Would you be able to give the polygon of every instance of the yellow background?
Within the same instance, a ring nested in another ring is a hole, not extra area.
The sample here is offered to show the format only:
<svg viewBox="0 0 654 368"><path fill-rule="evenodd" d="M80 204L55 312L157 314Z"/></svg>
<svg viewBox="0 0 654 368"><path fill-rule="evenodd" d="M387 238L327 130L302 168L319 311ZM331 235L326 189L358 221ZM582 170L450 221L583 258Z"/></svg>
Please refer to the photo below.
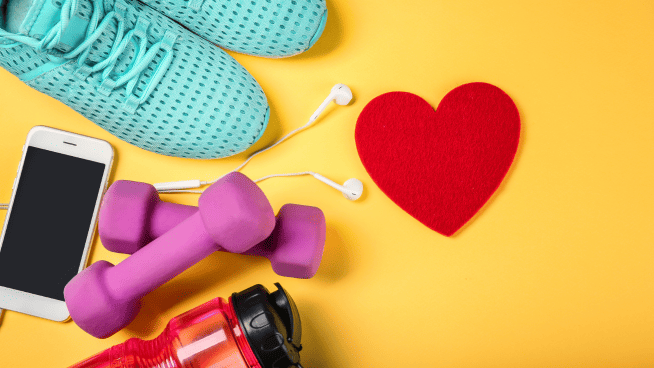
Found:
<svg viewBox="0 0 654 368"><path fill-rule="evenodd" d="M7 311L0 325L0 367L65 367L131 337L153 338L169 319L212 298L226 296L259 282L269 287L280 280L298 303L303 320L304 367L654 367L654 3L649 1L433 1L328 0L329 18L324 35L314 48L301 56L280 60L234 55L258 80L268 96L272 112L270 125L258 149L305 122L336 82L347 83L356 95L352 106L330 108L316 126L251 162L243 171L254 179L272 173L312 170L340 182L354 176L363 180L367 194L358 202L348 202L339 193L309 177L268 180L261 185L276 209L288 202L319 206L326 214L328 230L324 260L318 273L311 281L277 277L265 259L216 253L145 298L142 311L129 327L106 340L95 339L70 322L62 324ZM442 97L457 85L476 81L491 82L506 91L518 106L523 124L520 149L504 184L476 218L451 239L431 231L399 209L375 186L358 159L354 138L355 119L369 100L380 94L396 90L415 92L436 107ZM113 178L151 182L218 177L244 160L244 154L225 160L198 161L160 156L123 143L57 101L29 89L6 71L0 71L0 174L0 202L7 202L25 138L30 127L42 124L108 140L117 151ZM107 252L96 238L90 259L119 262L124 256ZM192 204L196 195L165 195L166 200Z"/></svg>

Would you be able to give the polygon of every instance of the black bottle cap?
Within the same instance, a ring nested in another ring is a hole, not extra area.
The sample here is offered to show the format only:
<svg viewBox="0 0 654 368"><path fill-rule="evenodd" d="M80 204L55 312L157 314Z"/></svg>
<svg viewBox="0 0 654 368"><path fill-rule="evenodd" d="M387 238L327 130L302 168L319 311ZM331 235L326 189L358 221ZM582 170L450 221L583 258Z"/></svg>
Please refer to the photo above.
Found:
<svg viewBox="0 0 654 368"><path fill-rule="evenodd" d="M263 368L277 368L300 367L301 333L301 323L297 307L288 293L283 289L279 283L274 283L278 290L271 293L262 285L256 285L238 293L232 294L232 303L241 328L244 332L250 346Z"/></svg>

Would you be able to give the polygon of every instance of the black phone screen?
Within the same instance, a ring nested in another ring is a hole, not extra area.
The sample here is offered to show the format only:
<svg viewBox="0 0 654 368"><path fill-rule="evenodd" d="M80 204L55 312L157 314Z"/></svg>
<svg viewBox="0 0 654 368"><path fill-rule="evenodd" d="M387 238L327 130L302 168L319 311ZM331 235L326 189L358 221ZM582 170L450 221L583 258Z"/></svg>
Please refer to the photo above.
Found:
<svg viewBox="0 0 654 368"><path fill-rule="evenodd" d="M105 164L28 146L22 171L9 217L3 242L0 246L0 286L63 301L63 291L65 286L78 272L82 258L105 168Z"/></svg>

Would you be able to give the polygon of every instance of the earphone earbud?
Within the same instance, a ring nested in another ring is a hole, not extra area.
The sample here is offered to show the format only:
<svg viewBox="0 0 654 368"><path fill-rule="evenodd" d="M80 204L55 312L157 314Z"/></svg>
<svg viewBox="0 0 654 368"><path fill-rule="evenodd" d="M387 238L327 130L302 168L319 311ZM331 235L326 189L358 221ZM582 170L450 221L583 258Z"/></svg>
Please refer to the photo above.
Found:
<svg viewBox="0 0 654 368"><path fill-rule="evenodd" d="M310 173L313 177L330 186L342 192L345 198L353 201L360 198L363 192L363 185L361 181L355 178L348 179L343 185L340 185L331 180L326 178L318 173Z"/></svg>
<svg viewBox="0 0 654 368"><path fill-rule="evenodd" d="M340 83L332 87L331 94L335 97L333 97L336 104L344 106L344 105L348 105L351 101L353 97L353 95L350 89L347 85L341 84Z"/></svg>
<svg viewBox="0 0 654 368"><path fill-rule="evenodd" d="M336 84L331 90L330 94L328 96L310 118L310 122L315 121L318 117L326 108L332 100L337 104L343 106L349 104L353 97L352 93L349 87L343 84Z"/></svg>
<svg viewBox="0 0 654 368"><path fill-rule="evenodd" d="M350 200L358 200L362 196L363 192L363 184L360 180L355 178L351 178L344 183L344 187L347 189L348 193L342 193L346 198Z"/></svg>

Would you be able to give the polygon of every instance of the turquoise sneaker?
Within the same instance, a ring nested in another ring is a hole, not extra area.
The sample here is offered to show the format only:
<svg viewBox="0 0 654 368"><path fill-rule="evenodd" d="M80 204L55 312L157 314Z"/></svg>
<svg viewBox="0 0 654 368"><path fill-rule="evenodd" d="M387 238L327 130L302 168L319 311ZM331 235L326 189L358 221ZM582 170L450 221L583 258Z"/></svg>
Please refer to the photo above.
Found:
<svg viewBox="0 0 654 368"><path fill-rule="evenodd" d="M62 102L117 137L149 151L171 156L206 159L226 157L244 151L260 138L268 122L269 110L264 92L250 74L229 55L151 8L133 0L8 0L0 0L0 65L33 88Z"/></svg>
<svg viewBox="0 0 654 368"><path fill-rule="evenodd" d="M312 47L322 34L327 20L327 11L325 0L141 0L180 23L204 38L224 48L246 54L275 58L292 56L301 53Z"/></svg>

